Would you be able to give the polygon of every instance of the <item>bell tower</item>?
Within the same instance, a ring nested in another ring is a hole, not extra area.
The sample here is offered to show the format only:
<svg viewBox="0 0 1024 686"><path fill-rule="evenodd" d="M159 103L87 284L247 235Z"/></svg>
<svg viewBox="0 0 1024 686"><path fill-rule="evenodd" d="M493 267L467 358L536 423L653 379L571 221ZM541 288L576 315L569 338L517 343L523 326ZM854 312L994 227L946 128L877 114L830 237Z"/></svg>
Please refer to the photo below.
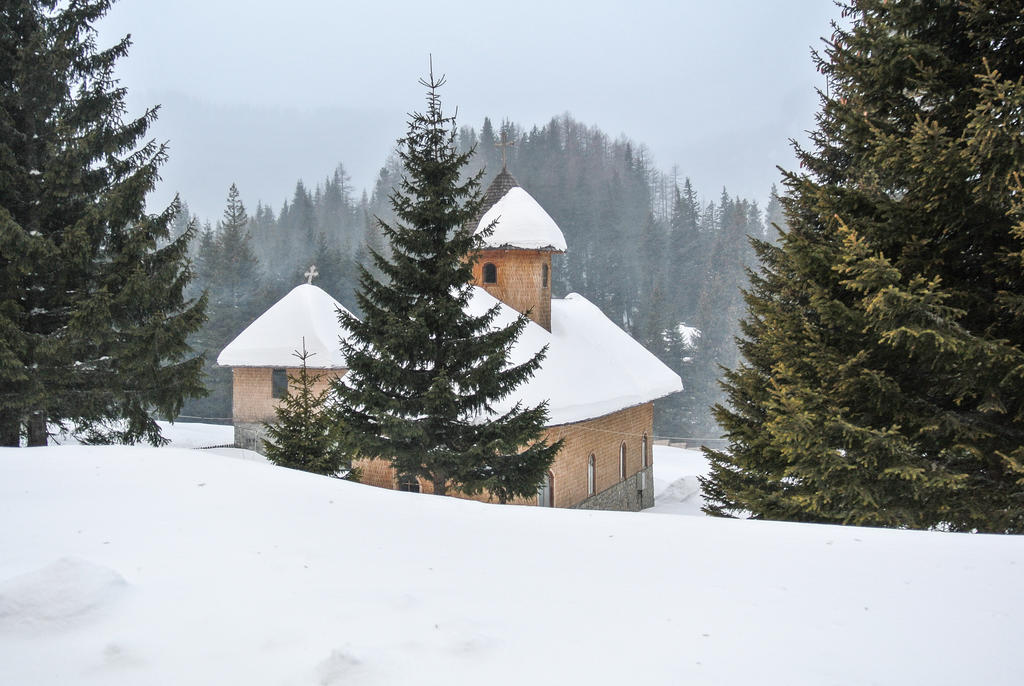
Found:
<svg viewBox="0 0 1024 686"><path fill-rule="evenodd" d="M551 254L564 252L566 248L564 236L554 221L539 204L521 187L504 167L486 191L476 229L477 233L490 232L484 239L484 245L473 268L473 283L514 309L527 315L550 332L551 326Z"/></svg>

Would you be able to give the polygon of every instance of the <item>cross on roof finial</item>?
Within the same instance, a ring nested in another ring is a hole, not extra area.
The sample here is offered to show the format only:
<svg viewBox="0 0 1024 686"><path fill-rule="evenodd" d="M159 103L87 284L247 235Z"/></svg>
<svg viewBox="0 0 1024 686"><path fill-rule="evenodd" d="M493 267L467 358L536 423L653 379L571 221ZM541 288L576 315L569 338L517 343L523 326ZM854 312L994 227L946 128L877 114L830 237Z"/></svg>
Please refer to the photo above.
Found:
<svg viewBox="0 0 1024 686"><path fill-rule="evenodd" d="M501 136L501 142L495 144L495 146L501 148L503 170L507 168L506 152L507 148L515 145L515 141L508 141L506 135L506 131L502 129Z"/></svg>
<svg viewBox="0 0 1024 686"><path fill-rule="evenodd" d="M303 274L307 279L306 283L311 285L313 278L319 276L315 263Z"/></svg>

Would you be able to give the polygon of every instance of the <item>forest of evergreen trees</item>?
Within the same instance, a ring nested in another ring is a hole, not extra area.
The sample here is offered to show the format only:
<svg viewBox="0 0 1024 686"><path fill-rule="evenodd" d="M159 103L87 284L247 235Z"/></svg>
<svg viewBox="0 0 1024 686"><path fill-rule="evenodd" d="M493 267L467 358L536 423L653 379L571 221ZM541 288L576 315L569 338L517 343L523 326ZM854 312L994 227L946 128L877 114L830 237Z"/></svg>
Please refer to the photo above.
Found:
<svg viewBox="0 0 1024 686"><path fill-rule="evenodd" d="M655 169L643 148L624 138L613 139L597 128L581 124L566 114L528 131L509 121L496 128L487 118L479 131L465 126L459 130L459 149L477 148L466 174L485 169L484 188L501 169L501 153L496 144L503 135L515 144L506 148L508 170L557 222L568 242L568 252L554 259L553 295L580 292L681 375L686 390L657 404L656 432L663 437L716 437L720 433L708 408L720 399L720 367L733 367L738 360L734 337L745 308L740 289L747 284L746 270L757 262L746 236L775 238L771 224L783 224L774 190L764 211L754 201L730 196L724 189L716 200L699 198L689 178ZM197 275L190 289L209 292L208 321L192 342L206 355L206 381L210 395L186 404L185 418L229 418L231 414L230 370L215 366L217 353L256 317L301 281L312 263L320 274L315 283L358 315L355 298L357 264L369 265L368 248L384 249L375 217L391 220L388 198L401 170L393 155L385 162L371 191L356 195L342 165L312 189L298 181L291 199L278 210L259 202L250 213L243 204L244 189L229 188L222 218L214 224L204 221L191 250ZM193 218L185 207L174 222L172 235L181 234Z"/></svg>

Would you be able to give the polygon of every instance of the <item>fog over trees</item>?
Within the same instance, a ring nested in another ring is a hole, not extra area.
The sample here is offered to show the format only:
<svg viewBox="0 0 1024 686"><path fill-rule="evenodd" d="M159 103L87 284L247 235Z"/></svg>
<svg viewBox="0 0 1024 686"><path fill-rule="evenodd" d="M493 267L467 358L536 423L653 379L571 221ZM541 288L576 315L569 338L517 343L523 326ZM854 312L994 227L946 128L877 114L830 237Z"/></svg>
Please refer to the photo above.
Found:
<svg viewBox="0 0 1024 686"><path fill-rule="evenodd" d="M505 135L508 170L557 222L569 243L566 254L554 256L552 285L555 298L578 291L681 375L686 390L657 404L656 431L662 436L705 437L719 434L708 407L721 399L720 366L733 367L738 359L733 339L745 310L740 290L747 282L746 270L757 262L746 236L774 238L769 222L782 222L773 188L767 208L723 190L716 198L699 198L690 179L677 169L666 171L654 167L645 148L624 137L614 138L595 126L585 126L566 113L529 129L511 121L497 124L486 118L478 128L462 125L457 139L460 150L476 149L465 174L485 169L484 186L502 169L501 151L496 144ZM189 402L183 415L199 418L231 417L230 374L215 365L217 353L250 322L302 280L304 272L315 263L320 274L315 283L355 313L360 314L354 295L358 263L370 267L367 248L384 249L375 218L391 220L388 198L401 173L396 157L388 156L369 192L353 189L342 162L330 175L310 187L298 180L289 200L278 209L258 201L249 213L243 204L245 188L226 190L224 217L215 224L196 217L205 228L191 244L197 273L192 292L210 291L210 319L193 341L205 354L209 397ZM182 231L191 219L186 200L175 226Z"/></svg>

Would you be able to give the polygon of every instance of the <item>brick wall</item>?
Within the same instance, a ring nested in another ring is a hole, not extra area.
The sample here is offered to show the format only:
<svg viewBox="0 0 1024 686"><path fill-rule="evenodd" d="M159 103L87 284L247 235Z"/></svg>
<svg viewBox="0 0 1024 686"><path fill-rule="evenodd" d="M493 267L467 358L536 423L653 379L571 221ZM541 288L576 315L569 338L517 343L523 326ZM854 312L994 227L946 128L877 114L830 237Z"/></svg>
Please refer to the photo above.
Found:
<svg viewBox="0 0 1024 686"><path fill-rule="evenodd" d="M653 465L650 437L653 433L653 402L637 406L579 423L549 427L545 433L549 443L564 437L565 442L551 470L554 477L554 503L556 507L575 507L589 498L587 473L589 456L595 455L595 493L598 494L621 483L619 462L620 446L624 442L626 446L626 476L627 480L641 470L641 452L642 436L646 433L648 437L648 466ZM653 489L653 483L648 482L647 487Z"/></svg>
<svg viewBox="0 0 1024 686"><path fill-rule="evenodd" d="M549 331L551 327L551 253L547 251L517 250L484 250L474 266L473 284L482 287L495 297L519 312L526 313L529 309L531 319ZM497 284L483 284L483 265L491 262L497 266ZM545 264L548 270L548 285L543 287L542 272Z"/></svg>
<svg viewBox="0 0 1024 686"><path fill-rule="evenodd" d="M642 436L646 433L649 438L653 435L653 403L648 403L578 423L548 427L544 436L550 443L563 438L564 443L550 470L554 479L554 507L589 507L603 509L636 509L632 502L646 508L653 504L653 479L641 479L636 476L642 470L641 455ZM273 421L275 405L280 401L271 397L271 368L235 368L234 372L233 413L237 446L262 451L262 422ZM365 459L357 462L363 483L386 488L397 488L396 476L388 461L380 459ZM588 461L591 454L595 456L595 495L588 492ZM323 370L324 375L314 388L318 391L345 370ZM621 443L626 445L626 479L621 479L619 459ZM514 504L537 505L537 497L528 497ZM421 492L432 493L432 484L421 480ZM647 467L653 464L652 443L649 439ZM492 501L490 494L485 493L471 498L482 501ZM642 481L647 491L640 494L633 493ZM296 375L299 369L289 368L288 375Z"/></svg>
<svg viewBox="0 0 1024 686"><path fill-rule="evenodd" d="M549 443L564 437L564 443L550 470L554 478L554 507L582 507L594 509L618 509L633 510L653 506L652 441L648 440L647 476L640 476L642 434L652 435L653 402L579 423L549 427L544 434ZM397 488L396 476L388 461L380 459L364 459L356 464L362 470L361 481L366 484L386 488ZM594 497L588 493L587 467L590 454L595 455L596 487ZM626 480L620 479L619 452L622 442L626 442ZM420 479L421 493L433 493L432 484ZM537 505L537 497L528 497L512 504ZM495 501L490 494L486 493L469 498L481 501ZM457 497L467 497L453 492Z"/></svg>
<svg viewBox="0 0 1024 686"><path fill-rule="evenodd" d="M275 409L281 400L272 398L272 368L236 367L233 370L233 402L232 413L234 424L248 424L272 421L275 417ZM332 379L344 374L346 370L325 370L309 369L309 373L322 375L319 381L313 385L314 392L319 392L327 387ZM297 376L300 370L296 368L287 368L288 377ZM289 381L289 391L294 392L294 384Z"/></svg>

